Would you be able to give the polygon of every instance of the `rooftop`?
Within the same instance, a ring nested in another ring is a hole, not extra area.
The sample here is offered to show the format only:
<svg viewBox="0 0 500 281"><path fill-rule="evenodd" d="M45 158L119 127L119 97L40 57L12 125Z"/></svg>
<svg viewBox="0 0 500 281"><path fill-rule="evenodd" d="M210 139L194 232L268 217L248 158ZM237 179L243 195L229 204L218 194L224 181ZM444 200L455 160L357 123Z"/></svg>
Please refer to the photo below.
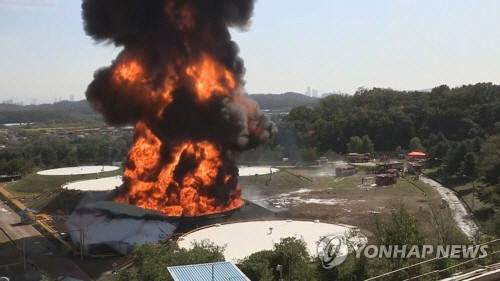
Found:
<svg viewBox="0 0 500 281"><path fill-rule="evenodd" d="M239 280L250 281L250 279L243 274L233 263L227 262L219 262L215 263L211 263L191 265L177 266L169 267L167 268L171 275L174 281L211 281L215 280L220 281L235 281Z"/></svg>

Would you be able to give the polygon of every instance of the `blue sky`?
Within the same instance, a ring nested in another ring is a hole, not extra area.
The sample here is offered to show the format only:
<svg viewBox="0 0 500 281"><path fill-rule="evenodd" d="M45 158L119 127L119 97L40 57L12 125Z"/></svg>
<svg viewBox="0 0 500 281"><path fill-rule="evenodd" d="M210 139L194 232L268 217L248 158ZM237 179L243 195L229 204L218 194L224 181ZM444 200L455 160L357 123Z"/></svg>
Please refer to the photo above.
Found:
<svg viewBox="0 0 500 281"><path fill-rule="evenodd" d="M246 32L232 31L234 39L239 45L247 68L247 91L251 93L278 93L288 91L305 92L307 86L319 89L320 93L340 90L349 93L354 93L358 87L390 87L396 89L426 89L442 84L453 86L481 82L500 83L500 1L460 0L449 1L405 0L392 1L374 0L319 0L309 1L287 0L259 0L256 5L255 15L250 30ZM50 102L60 98L66 99L72 94L78 99L83 99L86 87L96 69L109 64L120 50L108 45L97 45L83 32L79 0L0 0L0 100L11 99L28 103L34 98L39 102Z"/></svg>

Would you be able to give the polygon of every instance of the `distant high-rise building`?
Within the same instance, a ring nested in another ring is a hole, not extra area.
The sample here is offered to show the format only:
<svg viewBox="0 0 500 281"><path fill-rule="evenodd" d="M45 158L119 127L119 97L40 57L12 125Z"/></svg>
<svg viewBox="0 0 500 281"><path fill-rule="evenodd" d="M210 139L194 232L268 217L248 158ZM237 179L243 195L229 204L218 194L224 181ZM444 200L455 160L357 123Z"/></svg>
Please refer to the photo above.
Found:
<svg viewBox="0 0 500 281"><path fill-rule="evenodd" d="M312 95L310 96L314 97L318 97L318 90L316 89L312 89Z"/></svg>
<svg viewBox="0 0 500 281"><path fill-rule="evenodd" d="M13 100L11 99L7 100L3 100L2 103L5 104L13 104Z"/></svg>
<svg viewBox="0 0 500 281"><path fill-rule="evenodd" d="M31 105L32 104L33 105L37 105L37 100L38 99L34 98L33 97Z"/></svg>
<svg viewBox="0 0 500 281"><path fill-rule="evenodd" d="M74 95L72 95L74 94L70 95L70 101L73 102L74 100Z"/></svg>
<svg viewBox="0 0 500 281"><path fill-rule="evenodd" d="M311 87L308 86L305 94L307 96L311 96Z"/></svg>

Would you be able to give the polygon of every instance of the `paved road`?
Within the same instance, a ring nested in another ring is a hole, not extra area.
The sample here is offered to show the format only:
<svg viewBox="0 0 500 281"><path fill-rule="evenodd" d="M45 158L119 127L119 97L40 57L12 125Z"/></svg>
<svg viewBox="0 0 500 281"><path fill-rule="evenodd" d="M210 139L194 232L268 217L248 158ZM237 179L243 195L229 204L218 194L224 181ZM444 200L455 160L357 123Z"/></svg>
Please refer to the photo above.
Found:
<svg viewBox="0 0 500 281"><path fill-rule="evenodd" d="M20 252L17 247L1 229L0 230L0 267L4 267L5 268L6 266L20 264L21 260ZM0 276L2 275L0 272Z"/></svg>
<svg viewBox="0 0 500 281"><path fill-rule="evenodd" d="M12 240L16 241L24 238L42 236L40 232L36 230L33 226L29 225L20 225L20 219L19 215L8 206L4 203L0 201L0 226L7 234ZM2 241L0 237L0 244Z"/></svg>
<svg viewBox="0 0 500 281"><path fill-rule="evenodd" d="M0 244L7 243L11 242L10 241L10 240L3 231L0 231Z"/></svg>
<svg viewBox="0 0 500 281"><path fill-rule="evenodd" d="M54 278L61 276L70 276L85 280L91 279L78 266L65 256L33 226L20 224L20 219L19 215L4 203L0 201L0 247L6 255L6 249L9 249L10 255L14 257L20 253L16 249L21 249L25 245L28 262L27 271L23 270L22 267L12 268L9 270L0 268L0 277L3 274L8 274L13 277L12 281L22 276L22 280L39 280L39 276L42 272L47 273Z"/></svg>

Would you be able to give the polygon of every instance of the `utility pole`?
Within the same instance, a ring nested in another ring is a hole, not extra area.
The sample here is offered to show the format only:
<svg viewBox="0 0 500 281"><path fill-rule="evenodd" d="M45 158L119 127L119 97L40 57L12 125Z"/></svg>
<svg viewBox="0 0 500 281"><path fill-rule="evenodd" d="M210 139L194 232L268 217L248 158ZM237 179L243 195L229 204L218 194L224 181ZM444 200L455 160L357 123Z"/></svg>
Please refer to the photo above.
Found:
<svg viewBox="0 0 500 281"><path fill-rule="evenodd" d="M23 250L22 249L23 256L23 269L26 270L26 252L25 237L24 239L23 237L22 242L23 246L22 244Z"/></svg>
<svg viewBox="0 0 500 281"><path fill-rule="evenodd" d="M83 229L80 229L80 253L81 261L83 261L83 257L84 243L84 233Z"/></svg>

